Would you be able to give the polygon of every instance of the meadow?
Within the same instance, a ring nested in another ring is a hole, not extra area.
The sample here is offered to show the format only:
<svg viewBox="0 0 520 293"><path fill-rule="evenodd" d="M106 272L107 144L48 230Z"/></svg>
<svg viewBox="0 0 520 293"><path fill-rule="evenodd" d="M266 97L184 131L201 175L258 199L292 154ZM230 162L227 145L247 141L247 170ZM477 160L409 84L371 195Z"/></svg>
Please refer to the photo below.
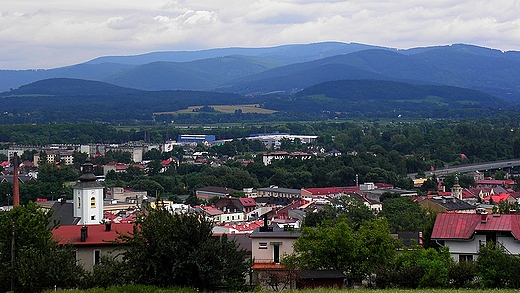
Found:
<svg viewBox="0 0 520 293"><path fill-rule="evenodd" d="M212 108L217 112L230 114L235 113L235 111L240 109L244 113L270 114L277 112L273 110L263 108L258 104L243 104L239 105L207 105ZM154 113L155 115L170 114L185 114L189 113L193 114L195 113L199 113L198 110L204 106L192 106L178 111L170 112L158 112Z"/></svg>

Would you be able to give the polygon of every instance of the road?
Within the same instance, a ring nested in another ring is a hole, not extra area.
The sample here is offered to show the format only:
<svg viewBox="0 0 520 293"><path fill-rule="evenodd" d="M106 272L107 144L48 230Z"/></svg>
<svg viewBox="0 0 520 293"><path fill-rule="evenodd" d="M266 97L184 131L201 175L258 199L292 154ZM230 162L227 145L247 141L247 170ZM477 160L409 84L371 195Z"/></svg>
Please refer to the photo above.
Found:
<svg viewBox="0 0 520 293"><path fill-rule="evenodd" d="M506 169L509 171L513 168L520 167L520 159L513 159L511 160L507 160L490 162L470 164L464 165L458 165L450 167L438 169L433 171L426 171L424 172L427 177L431 177L434 173L436 176L449 174L456 173L465 173L475 171L484 171ZM417 173L411 173L407 176L412 179L416 177Z"/></svg>

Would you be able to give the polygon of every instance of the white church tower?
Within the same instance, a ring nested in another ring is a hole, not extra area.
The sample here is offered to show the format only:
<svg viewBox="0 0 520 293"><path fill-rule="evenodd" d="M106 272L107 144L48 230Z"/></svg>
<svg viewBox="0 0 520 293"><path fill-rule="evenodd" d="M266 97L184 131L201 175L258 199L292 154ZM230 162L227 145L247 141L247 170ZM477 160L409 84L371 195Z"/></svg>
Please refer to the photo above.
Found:
<svg viewBox="0 0 520 293"><path fill-rule="evenodd" d="M78 225L93 224L99 224L103 217L103 186L96 181L96 177L93 173L93 165L90 160L88 157L82 167L82 174L79 178L79 182L73 186L73 203L74 217L80 218Z"/></svg>

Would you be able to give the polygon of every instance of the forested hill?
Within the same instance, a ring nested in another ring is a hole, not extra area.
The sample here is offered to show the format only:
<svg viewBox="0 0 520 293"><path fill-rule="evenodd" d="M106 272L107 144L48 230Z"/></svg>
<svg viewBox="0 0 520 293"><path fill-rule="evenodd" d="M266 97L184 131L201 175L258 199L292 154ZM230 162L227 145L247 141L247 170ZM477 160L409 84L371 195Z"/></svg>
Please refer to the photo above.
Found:
<svg viewBox="0 0 520 293"><path fill-rule="evenodd" d="M96 81L68 78L52 78L38 81L22 86L19 88L0 94L3 96L7 96L11 95L16 96L25 96L29 95L34 96L68 96L91 95L110 95L130 93L137 93L139 90L117 86L112 84Z"/></svg>
<svg viewBox="0 0 520 293"><path fill-rule="evenodd" d="M456 87L431 85L421 85L390 81L376 80L340 80L321 83L307 88L295 94L296 98L319 96L336 99L352 103L387 101L406 103L428 102L440 105L442 104L454 107L468 106L489 107L495 108L505 104L502 100L493 96L479 91Z"/></svg>

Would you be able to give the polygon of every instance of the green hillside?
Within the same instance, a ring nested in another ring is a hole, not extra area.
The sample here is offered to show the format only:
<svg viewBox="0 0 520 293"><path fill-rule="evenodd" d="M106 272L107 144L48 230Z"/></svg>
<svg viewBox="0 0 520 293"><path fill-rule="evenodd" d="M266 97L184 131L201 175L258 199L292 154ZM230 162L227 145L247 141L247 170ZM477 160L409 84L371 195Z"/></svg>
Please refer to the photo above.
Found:
<svg viewBox="0 0 520 293"><path fill-rule="evenodd" d="M212 89L230 80L266 70L281 65L278 63L257 57L239 56L226 56L214 58L187 62L155 62L138 66L133 68L105 78L103 80L110 83L122 86L142 89L147 90L167 90L171 89L194 90L205 90Z"/></svg>
<svg viewBox="0 0 520 293"><path fill-rule="evenodd" d="M139 91L135 89L127 88L97 81L66 78L52 78L34 82L2 94L0 96L67 96L90 95L109 95L129 93L134 93Z"/></svg>

